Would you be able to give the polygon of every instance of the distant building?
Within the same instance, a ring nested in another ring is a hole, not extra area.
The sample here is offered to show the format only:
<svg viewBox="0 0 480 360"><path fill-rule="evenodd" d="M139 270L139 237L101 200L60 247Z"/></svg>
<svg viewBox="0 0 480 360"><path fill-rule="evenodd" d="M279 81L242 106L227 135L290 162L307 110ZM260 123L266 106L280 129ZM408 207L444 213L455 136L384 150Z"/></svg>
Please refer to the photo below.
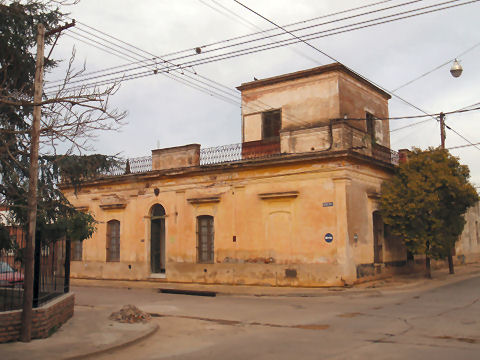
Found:
<svg viewBox="0 0 480 360"><path fill-rule="evenodd" d="M127 164L132 173L105 177L89 182L75 196L73 188L65 187L63 192L76 207L91 212L99 223L93 237L77 247L71 269L72 277L115 279L162 279L179 282L287 285L302 286L341 285L369 276L392 271L406 262L407 254L401 241L390 236L377 209L381 183L391 176L399 155L390 150L388 111L389 95L340 64L333 64L243 84L238 88L242 94L242 144L203 149L197 144L152 150L152 158L134 159ZM480 252L478 239L473 251Z"/></svg>

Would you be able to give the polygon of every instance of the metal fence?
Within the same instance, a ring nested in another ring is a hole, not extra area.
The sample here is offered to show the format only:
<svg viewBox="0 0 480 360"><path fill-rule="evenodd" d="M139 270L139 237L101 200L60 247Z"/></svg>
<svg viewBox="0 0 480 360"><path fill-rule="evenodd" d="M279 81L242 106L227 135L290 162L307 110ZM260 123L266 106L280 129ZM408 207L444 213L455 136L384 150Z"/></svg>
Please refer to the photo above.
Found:
<svg viewBox="0 0 480 360"><path fill-rule="evenodd" d="M69 291L69 278L70 260L69 245L65 239L52 242L36 238L34 270L34 282L33 307L37 307L52 299ZM14 227L10 227L11 245L9 249L0 251L0 311L6 311L20 309L23 307L24 282L24 259L26 239L25 233L22 228Z"/></svg>
<svg viewBox="0 0 480 360"><path fill-rule="evenodd" d="M398 165L399 161L399 153L387 147L379 145L380 144L372 144L372 157L378 160L384 161L384 162L393 164L394 165Z"/></svg>
<svg viewBox="0 0 480 360"><path fill-rule="evenodd" d="M213 147L200 149L200 165L210 165L238 161L242 160L242 143L234 144Z"/></svg>
<svg viewBox="0 0 480 360"><path fill-rule="evenodd" d="M200 165L213 165L240 161L250 159L256 159L277 156L281 156L279 142L271 142L255 141L253 142L232 144L200 149ZM147 157L131 158L125 160L118 166L105 173L107 176L146 172L152 171L152 156L145 156ZM374 145L372 151L372 157L398 166L399 158L398 152L379 145Z"/></svg>
<svg viewBox="0 0 480 360"><path fill-rule="evenodd" d="M121 175L131 173L136 173L147 172L152 170L152 156L144 156L146 157L131 158L120 161L119 165L111 169L104 175Z"/></svg>

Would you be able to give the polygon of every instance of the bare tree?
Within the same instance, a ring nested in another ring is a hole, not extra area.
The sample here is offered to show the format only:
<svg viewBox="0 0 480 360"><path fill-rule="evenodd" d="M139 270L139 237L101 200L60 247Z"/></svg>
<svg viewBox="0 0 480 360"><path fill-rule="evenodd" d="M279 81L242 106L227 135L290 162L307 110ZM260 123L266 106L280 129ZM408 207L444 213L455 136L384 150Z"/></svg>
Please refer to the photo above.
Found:
<svg viewBox="0 0 480 360"><path fill-rule="evenodd" d="M56 27L64 15L59 10L59 6L73 4L78 1L48 1L29 0L25 1L0 1L0 27L4 36L0 37L0 80L0 197L14 214L16 221L28 229L25 257L25 288L21 339L29 342L31 338L31 317L33 277L33 251L37 219L52 225L67 212L74 217L75 211L56 186L60 173L66 173L58 168L74 155L75 166L68 166L69 170L81 175L86 172L78 162L78 156L90 149L89 141L99 131L118 130L127 113L110 108L109 99L119 89L120 81L105 86L71 85L78 82L85 69L85 65L78 71L74 69L75 50L73 50L63 81L52 91L42 93L44 67L51 68L56 62L44 58L44 21L50 21L51 34L58 33L64 27ZM95 173L109 162L98 162L98 154L89 168ZM36 61L30 50L36 41L37 47ZM85 218L85 226L90 226L94 218ZM47 39L47 43L56 43L57 39ZM38 36L34 30L38 23ZM70 174L68 179L74 179L75 175Z"/></svg>

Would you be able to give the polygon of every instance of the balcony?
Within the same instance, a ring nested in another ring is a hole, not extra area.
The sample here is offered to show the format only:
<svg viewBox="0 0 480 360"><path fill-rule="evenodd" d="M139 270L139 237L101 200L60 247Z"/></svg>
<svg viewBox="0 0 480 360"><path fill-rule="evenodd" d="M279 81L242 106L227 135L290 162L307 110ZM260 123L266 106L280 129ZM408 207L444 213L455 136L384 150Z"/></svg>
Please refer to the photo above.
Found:
<svg viewBox="0 0 480 360"><path fill-rule="evenodd" d="M107 175L121 175L131 173L139 173L170 168L196 166L205 166L223 164L255 159L289 156L296 154L319 153L346 151L354 152L388 164L398 165L399 159L398 153L386 147L376 143L371 143L370 138L365 132L352 126L344 121L338 121L328 125L324 125L313 128L282 132L280 139L255 141L206 148L202 148L197 144L188 145L181 147L166 149L153 150L154 158L153 162L151 156L127 159L117 167L111 170ZM170 156L174 155L178 157L181 165L175 165L170 158L159 161L156 154L161 154ZM170 166L160 165L166 161Z"/></svg>

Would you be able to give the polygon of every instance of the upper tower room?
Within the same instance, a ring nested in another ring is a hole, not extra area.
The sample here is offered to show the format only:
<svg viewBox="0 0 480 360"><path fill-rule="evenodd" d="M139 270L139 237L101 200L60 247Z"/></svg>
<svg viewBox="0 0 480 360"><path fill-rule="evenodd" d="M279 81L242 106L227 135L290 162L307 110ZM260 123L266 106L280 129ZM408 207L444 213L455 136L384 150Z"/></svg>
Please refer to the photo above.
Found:
<svg viewBox="0 0 480 360"><path fill-rule="evenodd" d="M294 152L288 144L292 142L292 136L300 140L308 142L308 150L313 149L310 145L312 136L316 131L324 132L325 126L331 125L333 121L340 119L356 132L363 133L370 143L390 148L389 125L388 116L388 102L390 95L339 63L334 63L310 69L245 83L236 88L242 92L242 142L263 141L282 142L282 152ZM316 150L321 150L322 145L315 141ZM305 138L307 129L309 135Z"/></svg>

